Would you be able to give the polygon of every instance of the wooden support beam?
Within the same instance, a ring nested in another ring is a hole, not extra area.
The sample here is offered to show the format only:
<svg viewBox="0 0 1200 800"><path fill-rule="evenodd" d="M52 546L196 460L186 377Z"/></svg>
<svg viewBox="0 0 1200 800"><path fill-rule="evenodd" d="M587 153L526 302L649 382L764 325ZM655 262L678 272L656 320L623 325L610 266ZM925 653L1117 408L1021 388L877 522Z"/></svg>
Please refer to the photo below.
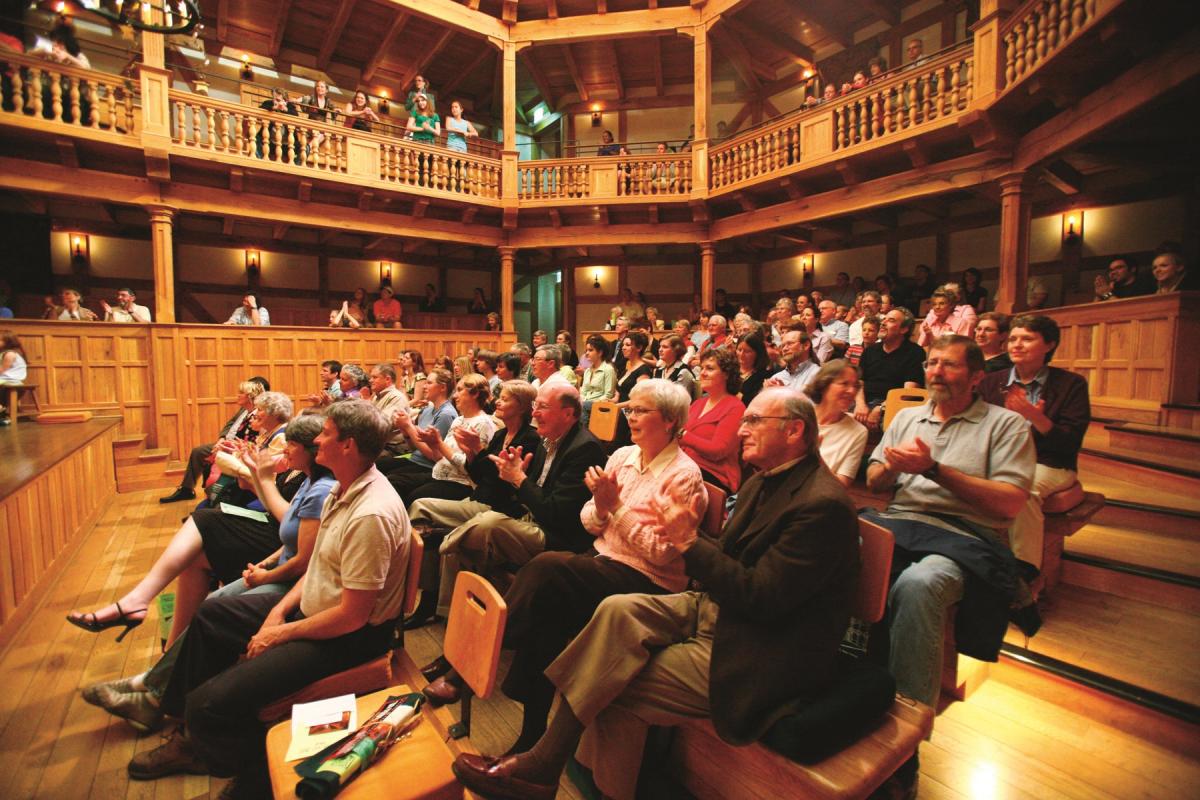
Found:
<svg viewBox="0 0 1200 800"><path fill-rule="evenodd" d="M232 236L234 231L235 219L227 216L223 218L222 230L222 234L227 237Z"/></svg>
<svg viewBox="0 0 1200 800"><path fill-rule="evenodd" d="M414 219L420 219L424 217L429 205L429 199L420 198L415 201L413 206L412 215Z"/></svg>
<svg viewBox="0 0 1200 800"><path fill-rule="evenodd" d="M745 86L749 95L757 96L762 92L762 84L755 72L753 59L739 40L721 25L712 29L710 33L719 50L724 54Z"/></svg>
<svg viewBox="0 0 1200 800"><path fill-rule="evenodd" d="M218 0L216 16L216 32L218 40L223 43L227 40L228 34L229 8L229 0Z"/></svg>
<svg viewBox="0 0 1200 800"><path fill-rule="evenodd" d="M744 191L739 191L734 193L734 198L738 203L744 212L752 212L757 210L758 206L748 194Z"/></svg>
<svg viewBox="0 0 1200 800"><path fill-rule="evenodd" d="M444 98L451 97L454 91L466 77L480 74L480 67L485 59L496 56L499 51L486 47L480 47L476 55L460 69L456 69L455 73L444 83L437 88L440 96ZM494 68L499 70L499 64Z"/></svg>
<svg viewBox="0 0 1200 800"><path fill-rule="evenodd" d="M74 139L66 136L60 136L55 139L56 146L58 150L60 163L65 167L72 169L78 169L79 165L78 153Z"/></svg>
<svg viewBox="0 0 1200 800"><path fill-rule="evenodd" d="M365 83L371 80L387 56L390 47L395 38L405 26L410 15L402 11L395 15L381 42L376 48L374 54L363 69L361 75L361 80ZM403 87L408 84L399 84Z"/></svg>
<svg viewBox="0 0 1200 800"><path fill-rule="evenodd" d="M230 169L229 178L229 188L231 192L240 193L244 190L244 179L245 175L243 169L234 167Z"/></svg>
<svg viewBox="0 0 1200 800"><path fill-rule="evenodd" d="M757 49L764 46L781 53L804 67L813 67L815 63L812 49L792 37L778 28L763 29L745 22L734 16L726 16L721 23Z"/></svg>
<svg viewBox="0 0 1200 800"><path fill-rule="evenodd" d="M701 200L689 201L693 222L697 224L708 224L711 220L711 213L705 201Z"/></svg>
<svg viewBox="0 0 1200 800"><path fill-rule="evenodd" d="M281 0L280 5L275 14L275 26L271 36L271 44L267 54L274 59L278 55L286 29L291 6L293 0Z"/></svg>
<svg viewBox="0 0 1200 800"><path fill-rule="evenodd" d="M1058 159L1044 166L1042 177L1052 186L1065 195L1072 195L1080 193L1083 189L1084 177L1080 172L1063 159Z"/></svg>
<svg viewBox="0 0 1200 800"><path fill-rule="evenodd" d="M547 0L547 16L551 19L557 19L559 15L557 0Z"/></svg>
<svg viewBox="0 0 1200 800"><path fill-rule="evenodd" d="M554 228L560 228L562 224L561 214L559 210L555 208L552 208L548 210L550 222Z"/></svg>
<svg viewBox="0 0 1200 800"><path fill-rule="evenodd" d="M461 224L468 225L473 221L478 211L478 207L469 205L463 208L461 219Z"/></svg>
<svg viewBox="0 0 1200 800"><path fill-rule="evenodd" d="M861 176L858 170L850 160L842 160L837 162L835 166L842 179L846 186L852 186L861 182Z"/></svg>
<svg viewBox="0 0 1200 800"><path fill-rule="evenodd" d="M607 0L596 0L596 14L600 15L607 13Z"/></svg>
<svg viewBox="0 0 1200 800"><path fill-rule="evenodd" d="M503 22L510 25L516 23L518 19L518 0L503 0L502 13L502 18Z"/></svg>
<svg viewBox="0 0 1200 800"><path fill-rule="evenodd" d="M286 223L278 223L273 226L272 233L272 238L275 240L283 240L291 226Z"/></svg>
<svg viewBox="0 0 1200 800"><path fill-rule="evenodd" d="M859 4L876 17L893 27L897 26L901 23L900 14L899 3L888 0L860 0Z"/></svg>
<svg viewBox="0 0 1200 800"><path fill-rule="evenodd" d="M451 27L461 32L502 42L510 38L509 34L510 26L496 17L461 4L453 0L385 0L389 4L397 6L407 12L431 21L442 27Z"/></svg>
<svg viewBox="0 0 1200 800"><path fill-rule="evenodd" d="M609 207L606 205L594 207L594 214L599 224L603 226L607 226L610 224L609 213Z"/></svg>
<svg viewBox="0 0 1200 800"><path fill-rule="evenodd" d="M655 96L661 96L664 94L664 83L662 61L662 41L661 37L654 37L653 42L650 48L650 55L655 84Z"/></svg>
<svg viewBox="0 0 1200 800"><path fill-rule="evenodd" d="M342 230L334 228L323 230L319 233L318 240L321 245L326 245L342 234Z"/></svg>
<svg viewBox="0 0 1200 800"><path fill-rule="evenodd" d="M617 12L587 17L587 24L581 24L581 17L575 16L518 22L511 27L510 40L520 42L555 42L559 43L620 38L640 37L657 33L674 33L677 29L693 27L701 21L694 9L686 7ZM408 2L424 2L424 0L404 0Z"/></svg>
<svg viewBox="0 0 1200 800"><path fill-rule="evenodd" d="M528 48L524 60L526 68L530 75L541 99L551 110L555 110L556 104L550 85L543 72L536 62L533 56L534 48Z"/></svg>
<svg viewBox="0 0 1200 800"><path fill-rule="evenodd" d="M382 236L377 236L367 240L363 247L364 252L376 250L388 243L392 242L392 237L384 235Z"/></svg>
<svg viewBox="0 0 1200 800"><path fill-rule="evenodd" d="M788 176L779 181L780 185L787 193L790 200L796 201L802 199L804 196L803 188L799 180L794 176Z"/></svg>
<svg viewBox="0 0 1200 800"><path fill-rule="evenodd" d="M805 4L799 12L800 16L820 27L833 41L845 48L850 47L853 43L853 28L836 14L832 13L822 6L811 2Z"/></svg>
<svg viewBox="0 0 1200 800"><path fill-rule="evenodd" d="M562 50L567 68L581 101L585 102L589 102L590 98L589 92L583 79L570 44L569 43L562 46Z"/></svg>
<svg viewBox="0 0 1200 800"><path fill-rule="evenodd" d="M648 222L653 225L657 225L659 221L659 206L656 204L652 204L647 208Z"/></svg>
<svg viewBox="0 0 1200 800"><path fill-rule="evenodd" d="M371 211L371 206L374 195L374 192L370 191L360 191L358 195L357 206L360 211L367 212Z"/></svg>
<svg viewBox="0 0 1200 800"><path fill-rule="evenodd" d="M930 156L928 147L918 139L909 139L903 143L903 149L914 168L921 168L927 166L930 161Z"/></svg>
<svg viewBox="0 0 1200 800"><path fill-rule="evenodd" d="M423 73L441 51L458 32L452 29L447 29L440 35L431 48L411 63L399 73L398 86L405 87L411 84L416 75ZM445 112L448 114L448 107Z"/></svg>
<svg viewBox="0 0 1200 800"><path fill-rule="evenodd" d="M619 100L625 98L625 89L620 70L620 63L613 40L606 40L604 49L609 65L610 73L615 84L616 93Z"/></svg>
<svg viewBox="0 0 1200 800"><path fill-rule="evenodd" d="M300 181L297 188L297 198L300 202L305 203L309 202L311 198L311 193L313 184L311 180L305 180Z"/></svg>
<svg viewBox="0 0 1200 800"><path fill-rule="evenodd" d="M325 71L328 67L334 51L344 29L355 6L356 0L340 0L338 8L329 27L327 28L317 55L316 68L321 71Z"/></svg>

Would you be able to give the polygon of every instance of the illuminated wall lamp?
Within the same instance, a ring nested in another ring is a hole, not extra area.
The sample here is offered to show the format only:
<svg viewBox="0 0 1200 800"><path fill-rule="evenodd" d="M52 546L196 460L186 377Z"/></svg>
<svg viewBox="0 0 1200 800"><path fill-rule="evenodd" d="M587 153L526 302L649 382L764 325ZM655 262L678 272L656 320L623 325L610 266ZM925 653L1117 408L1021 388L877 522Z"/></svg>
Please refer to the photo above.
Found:
<svg viewBox="0 0 1200 800"><path fill-rule="evenodd" d="M378 110L381 115L388 115L390 107L387 90L380 90L380 97L378 103Z"/></svg>
<svg viewBox="0 0 1200 800"><path fill-rule="evenodd" d="M601 289L600 274L598 270L594 272L593 289Z"/></svg>
<svg viewBox="0 0 1200 800"><path fill-rule="evenodd" d="M802 280L807 285L812 283L814 277L815 267L815 254L811 254L800 257L800 265L802 273Z"/></svg>
<svg viewBox="0 0 1200 800"><path fill-rule="evenodd" d="M245 252L245 267L248 274L252 276L256 276L260 273L261 267L261 253L257 250L247 249Z"/></svg>
<svg viewBox="0 0 1200 800"><path fill-rule="evenodd" d="M1069 245L1073 245L1077 244L1081 241L1083 233L1083 219L1084 215L1082 211L1071 211L1063 214L1062 221L1062 235L1063 243Z"/></svg>
<svg viewBox="0 0 1200 800"><path fill-rule="evenodd" d="M393 266L392 262L384 261L380 261L380 286L391 286L392 282Z"/></svg>
<svg viewBox="0 0 1200 800"><path fill-rule="evenodd" d="M601 108L598 103L593 103L591 107L591 127L599 127L602 123Z"/></svg>
<svg viewBox="0 0 1200 800"><path fill-rule="evenodd" d="M89 250L89 237L84 234L73 234L71 237L71 254L73 258L87 259Z"/></svg>
<svg viewBox="0 0 1200 800"><path fill-rule="evenodd" d="M242 68L240 74L242 80L247 81L253 81L254 74L249 62L249 54L243 54L242 59Z"/></svg>

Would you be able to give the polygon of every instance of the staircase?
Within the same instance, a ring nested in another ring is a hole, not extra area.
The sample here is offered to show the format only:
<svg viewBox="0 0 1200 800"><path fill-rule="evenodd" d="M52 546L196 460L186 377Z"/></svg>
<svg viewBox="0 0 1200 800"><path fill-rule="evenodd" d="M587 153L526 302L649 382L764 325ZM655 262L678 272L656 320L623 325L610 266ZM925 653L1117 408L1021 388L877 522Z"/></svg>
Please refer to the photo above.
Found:
<svg viewBox="0 0 1200 800"><path fill-rule="evenodd" d="M183 462L169 460L170 451L162 448L146 448L146 435L119 436L114 443L114 457L116 468L117 490L121 493L157 488L170 488L178 485L186 468Z"/></svg>
<svg viewBox="0 0 1200 800"><path fill-rule="evenodd" d="M1065 541L1061 584L1040 602L1045 626L1029 641L1013 627L1006 638L1005 657L1097 688L1194 723L1200 723L1200 669L1196 668L1195 647L1200 638L1200 436L1197 430L1133 424L1093 422L1080 457L1080 479L1086 489L1105 494L1108 503L1088 524Z"/></svg>

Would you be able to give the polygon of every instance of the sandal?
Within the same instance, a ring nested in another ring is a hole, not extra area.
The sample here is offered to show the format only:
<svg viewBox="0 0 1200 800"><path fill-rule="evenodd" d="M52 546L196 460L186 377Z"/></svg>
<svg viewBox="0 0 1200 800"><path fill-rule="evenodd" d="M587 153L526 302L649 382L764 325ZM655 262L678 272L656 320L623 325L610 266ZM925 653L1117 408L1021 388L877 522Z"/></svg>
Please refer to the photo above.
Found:
<svg viewBox="0 0 1200 800"><path fill-rule="evenodd" d="M102 621L97 620L95 612L91 612L81 615L68 614L66 618L69 623L92 633L98 633L112 627L124 626L124 630L117 636L116 641L120 642L130 631L143 623L145 616L135 619L131 618L129 614L122 610L119 603L114 603L118 612L118 616L110 620ZM129 613L135 614L145 612L146 608Z"/></svg>

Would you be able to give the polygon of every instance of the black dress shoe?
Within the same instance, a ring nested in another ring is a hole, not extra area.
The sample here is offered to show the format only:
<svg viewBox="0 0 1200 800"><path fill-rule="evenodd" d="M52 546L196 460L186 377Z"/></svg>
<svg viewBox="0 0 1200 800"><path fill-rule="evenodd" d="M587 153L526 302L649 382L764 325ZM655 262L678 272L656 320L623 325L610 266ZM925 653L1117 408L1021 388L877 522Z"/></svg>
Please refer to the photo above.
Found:
<svg viewBox="0 0 1200 800"><path fill-rule="evenodd" d="M422 598L413 614L405 618L403 625L404 630L414 630L436 621L437 602L435 593L431 591L423 591Z"/></svg>
<svg viewBox="0 0 1200 800"><path fill-rule="evenodd" d="M438 678L421 690L434 707L455 703L461 698L461 679L453 680L445 676Z"/></svg>
<svg viewBox="0 0 1200 800"><path fill-rule="evenodd" d="M160 498L159 502L163 504L173 503L178 501L194 499L196 494L192 488L184 487L179 487L175 492L165 497Z"/></svg>
<svg viewBox="0 0 1200 800"><path fill-rule="evenodd" d="M444 656L439 656L438 658L422 667L420 670L423 676L427 681L432 682L444 675L451 669L451 666Z"/></svg>
<svg viewBox="0 0 1200 800"><path fill-rule="evenodd" d="M462 784L474 792L490 798L503 798L513 800L554 800L558 789L557 783L543 784L517 777L513 773L520 768L520 756L497 758L464 753L458 756L452 766L453 772Z"/></svg>

